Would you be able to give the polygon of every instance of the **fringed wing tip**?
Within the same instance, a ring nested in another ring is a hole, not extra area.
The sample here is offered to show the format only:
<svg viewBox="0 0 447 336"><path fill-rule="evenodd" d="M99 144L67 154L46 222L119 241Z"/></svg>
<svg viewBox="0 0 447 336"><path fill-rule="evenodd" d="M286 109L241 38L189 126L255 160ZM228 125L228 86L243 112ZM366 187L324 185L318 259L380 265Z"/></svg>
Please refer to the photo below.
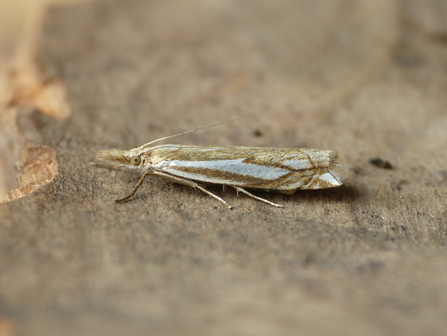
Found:
<svg viewBox="0 0 447 336"><path fill-rule="evenodd" d="M341 186L342 184L341 180L337 172L334 171L334 168L341 167L341 164L338 163L338 154L334 151L330 157L330 160L329 164L328 171L331 176L327 181L324 181L329 184L325 187L327 188Z"/></svg>
<svg viewBox="0 0 447 336"><path fill-rule="evenodd" d="M332 183L334 187L340 186L344 183L342 183L340 178L338 174L339 173L337 173L332 170L330 170L330 173L333 175L334 179L333 183Z"/></svg>

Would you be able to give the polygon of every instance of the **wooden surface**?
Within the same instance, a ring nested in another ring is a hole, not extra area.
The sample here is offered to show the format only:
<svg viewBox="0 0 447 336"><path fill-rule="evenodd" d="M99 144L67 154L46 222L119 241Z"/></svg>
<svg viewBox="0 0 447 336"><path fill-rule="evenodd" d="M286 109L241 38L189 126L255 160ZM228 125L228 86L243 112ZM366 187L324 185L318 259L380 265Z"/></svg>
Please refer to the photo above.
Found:
<svg viewBox="0 0 447 336"><path fill-rule="evenodd" d="M116 0L54 8L47 13L34 56L44 86L53 83L65 88L67 108L61 116L40 113L46 108L23 108L19 98L14 103L22 153L22 180L26 180L30 165L40 172L58 172L54 180L30 194L0 205L0 316L14 324L18 335L445 335L447 308L447 132L446 3L442 1L234 1L176 0L170 1ZM235 117L245 120L179 137L176 144L305 147L337 150L340 156L339 172L345 186L331 190L299 192L292 196L257 192L261 196L286 206L279 210L219 186L209 188L236 208L230 211L202 192L150 177L130 202L114 205L113 201L131 191L139 176L91 167L96 151L107 148L131 148L160 137ZM389 161L395 169L382 169L368 162L376 157Z"/></svg>

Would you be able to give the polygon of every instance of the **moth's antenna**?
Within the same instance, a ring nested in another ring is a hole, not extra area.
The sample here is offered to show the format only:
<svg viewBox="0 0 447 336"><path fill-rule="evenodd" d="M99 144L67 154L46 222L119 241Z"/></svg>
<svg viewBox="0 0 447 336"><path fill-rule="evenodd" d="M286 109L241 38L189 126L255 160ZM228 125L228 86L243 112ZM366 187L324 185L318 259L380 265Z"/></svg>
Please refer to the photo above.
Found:
<svg viewBox="0 0 447 336"><path fill-rule="evenodd" d="M195 129L187 131L177 134L160 138L147 143L139 147L141 149L142 149L147 146L156 142L171 138L172 138L190 133L203 129L220 125L224 124L238 120L242 120L244 118L237 118L233 119L208 125L206 126L199 127Z"/></svg>

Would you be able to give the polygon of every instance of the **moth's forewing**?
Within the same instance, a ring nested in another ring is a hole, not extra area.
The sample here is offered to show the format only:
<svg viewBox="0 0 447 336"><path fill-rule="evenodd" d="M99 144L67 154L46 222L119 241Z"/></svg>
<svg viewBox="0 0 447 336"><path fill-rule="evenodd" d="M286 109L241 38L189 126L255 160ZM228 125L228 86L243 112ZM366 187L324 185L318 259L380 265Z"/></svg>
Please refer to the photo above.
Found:
<svg viewBox="0 0 447 336"><path fill-rule="evenodd" d="M163 145L147 149L142 155L143 162L155 170L194 181L243 187L276 190L290 193L298 189L323 189L341 185L336 173L332 171L337 157L334 151L326 150L260 147L225 146L219 147L170 145Z"/></svg>

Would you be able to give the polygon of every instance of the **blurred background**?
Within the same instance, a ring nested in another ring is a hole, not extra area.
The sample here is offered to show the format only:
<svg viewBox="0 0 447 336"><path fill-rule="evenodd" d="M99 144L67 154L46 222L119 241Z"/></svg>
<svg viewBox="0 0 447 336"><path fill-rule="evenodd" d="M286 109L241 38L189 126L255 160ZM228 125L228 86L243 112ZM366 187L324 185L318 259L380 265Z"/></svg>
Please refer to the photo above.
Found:
<svg viewBox="0 0 447 336"><path fill-rule="evenodd" d="M0 102L5 96L8 70L11 66L22 45L26 46L30 39L38 33L40 19L43 12L46 7L54 4L66 4L84 1L93 1L91 0L0 0ZM6 198L9 191L17 186L16 175L14 168L14 160L12 156L8 155L11 147L8 143L7 137L0 137L0 202ZM0 131L2 122L0 119Z"/></svg>
<svg viewBox="0 0 447 336"><path fill-rule="evenodd" d="M0 2L0 64L1 70L4 70L6 65L14 54L18 42L27 31L32 23L33 20L46 5L79 2L88 0L4 0Z"/></svg>

